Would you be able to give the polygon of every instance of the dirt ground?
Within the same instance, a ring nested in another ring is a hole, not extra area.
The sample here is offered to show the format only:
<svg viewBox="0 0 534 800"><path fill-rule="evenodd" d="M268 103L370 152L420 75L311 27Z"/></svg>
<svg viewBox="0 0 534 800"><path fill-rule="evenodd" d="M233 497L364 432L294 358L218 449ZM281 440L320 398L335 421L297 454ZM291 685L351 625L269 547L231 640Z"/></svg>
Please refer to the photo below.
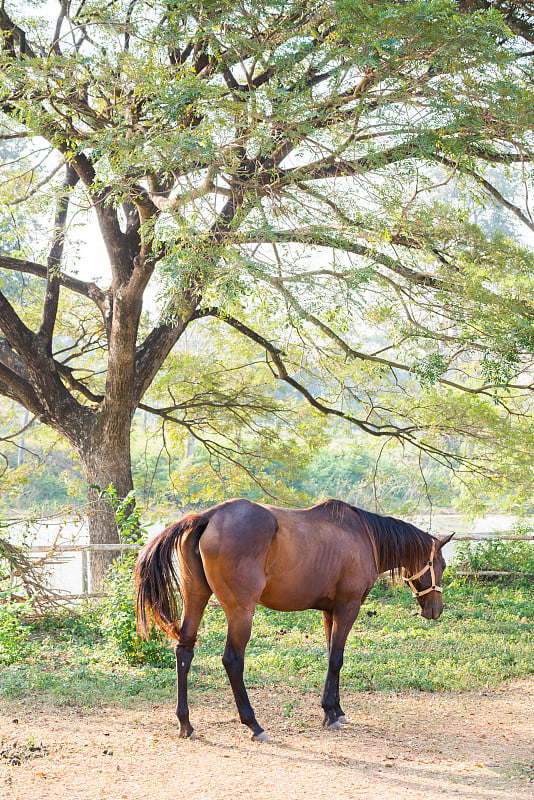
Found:
<svg viewBox="0 0 534 800"><path fill-rule="evenodd" d="M4 704L0 706L0 797L8 800L178 800L183 796L203 800L235 800L253 796L262 800L307 800L337 798L400 800L430 800L434 798L521 800L534 798L534 678L472 693L362 693L345 695L343 704L350 721L339 733L322 730L318 694L257 690L250 692L258 717L273 740L268 743L253 743L237 719L230 697L221 697L216 704L193 696L192 720L199 738L194 741L179 740L172 704L157 707L107 708L92 710L41 708L33 713L29 704Z"/></svg>

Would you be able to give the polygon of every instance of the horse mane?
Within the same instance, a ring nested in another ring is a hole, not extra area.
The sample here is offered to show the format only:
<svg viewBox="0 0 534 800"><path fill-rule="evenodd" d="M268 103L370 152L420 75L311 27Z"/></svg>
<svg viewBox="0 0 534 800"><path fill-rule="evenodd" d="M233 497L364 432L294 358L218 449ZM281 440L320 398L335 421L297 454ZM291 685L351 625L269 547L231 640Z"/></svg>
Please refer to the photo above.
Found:
<svg viewBox="0 0 534 800"><path fill-rule="evenodd" d="M435 539L430 534L405 521L389 516L385 516L364 510L339 500L329 500L317 506L328 512L332 519L356 531L364 530L372 544L379 573L389 571L393 580L405 569L412 574L420 568L421 562L429 557Z"/></svg>

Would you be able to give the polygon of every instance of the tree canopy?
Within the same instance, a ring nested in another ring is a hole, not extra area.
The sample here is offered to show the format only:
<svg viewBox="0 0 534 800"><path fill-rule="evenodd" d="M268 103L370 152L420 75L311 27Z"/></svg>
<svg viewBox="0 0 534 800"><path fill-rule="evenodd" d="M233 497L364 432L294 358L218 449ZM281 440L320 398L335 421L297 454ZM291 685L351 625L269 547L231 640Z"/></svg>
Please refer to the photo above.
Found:
<svg viewBox="0 0 534 800"><path fill-rule="evenodd" d="M511 464L530 474L531 369L534 350L531 237L534 226L530 210L533 106L532 55L534 12L530 3L356 0L246 2L206 1L57 2L26 3L4 1L0 10L1 43L0 104L3 142L19 144L19 156L3 163L3 225L18 231L1 253L0 331L0 391L62 434L78 452L89 485L114 486L123 497L131 488L129 441L132 416L140 405L184 424L184 399L175 395L163 408L152 384L185 330L199 329L207 341L227 328L250 343L280 387L272 402L299 396L314 409L372 436L400 442L500 479ZM76 226L85 213L94 215L109 261L109 276L95 263L95 281L76 274ZM508 220L505 232L476 226L468 210L471 203L501 208ZM27 310L14 290L16 274L40 301ZM143 298L150 281L157 286L158 314L143 315Z"/></svg>

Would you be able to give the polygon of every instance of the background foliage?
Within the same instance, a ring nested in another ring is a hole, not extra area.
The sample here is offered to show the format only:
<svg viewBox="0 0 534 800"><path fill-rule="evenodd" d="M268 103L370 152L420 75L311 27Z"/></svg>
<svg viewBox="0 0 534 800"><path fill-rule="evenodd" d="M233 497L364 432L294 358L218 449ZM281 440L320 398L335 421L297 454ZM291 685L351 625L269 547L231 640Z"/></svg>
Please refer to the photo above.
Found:
<svg viewBox="0 0 534 800"><path fill-rule="evenodd" d="M168 472L184 500L211 502L229 494L276 496L287 502L305 501L305 472L333 432L321 417L348 422L354 450L376 457L382 446L411 470L420 450L455 472L459 489L471 481L474 498L528 501L532 494L531 434L533 345L531 184L533 15L530 3L359 0L277 1L266 3L139 3L60 3L55 21L48 3L2 5L1 152L0 223L5 234L0 263L4 324L2 393L43 419L35 398L49 395L32 357L45 332L54 354L53 379L60 382L62 402L53 402L49 421L88 462L82 445L91 431L116 430L131 399L160 422L159 444L173 453ZM14 465L21 421L18 406L7 404L4 481L25 480L22 464ZM420 497L443 482L427 457L421 459ZM58 490L77 491L78 478L65 466L54 480ZM30 365L36 392L20 392L26 376L14 354ZM113 326L122 299L136 294L123 325ZM62 409L69 407L87 422L84 440ZM129 476L107 476L120 491L130 492ZM114 406L109 400L127 379L131 387ZM63 202L69 208L60 231L56 217ZM159 373L148 368L172 351ZM400 499L394 488L383 493L388 503ZM93 436L109 456L113 443ZM153 452L145 457L160 470L160 457ZM58 291L56 310L45 286ZM29 329L34 348L21 345ZM112 406L114 417L99 425ZM381 444L361 444L365 435Z"/></svg>

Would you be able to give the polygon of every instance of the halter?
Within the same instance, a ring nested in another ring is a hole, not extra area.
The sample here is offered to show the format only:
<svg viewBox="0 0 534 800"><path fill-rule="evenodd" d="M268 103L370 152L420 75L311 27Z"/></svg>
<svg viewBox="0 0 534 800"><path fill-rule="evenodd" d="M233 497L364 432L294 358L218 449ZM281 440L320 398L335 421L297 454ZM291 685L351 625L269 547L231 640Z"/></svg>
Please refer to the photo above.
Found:
<svg viewBox="0 0 534 800"><path fill-rule="evenodd" d="M433 591L436 591L442 594L442 588L436 584L436 581L434 567L434 557L435 553L433 546L429 560L421 570L415 574L410 576L403 576L403 580L407 582L416 598L423 596ZM432 584L429 588L421 591L417 591L412 582L424 575L428 570L430 573Z"/></svg>

